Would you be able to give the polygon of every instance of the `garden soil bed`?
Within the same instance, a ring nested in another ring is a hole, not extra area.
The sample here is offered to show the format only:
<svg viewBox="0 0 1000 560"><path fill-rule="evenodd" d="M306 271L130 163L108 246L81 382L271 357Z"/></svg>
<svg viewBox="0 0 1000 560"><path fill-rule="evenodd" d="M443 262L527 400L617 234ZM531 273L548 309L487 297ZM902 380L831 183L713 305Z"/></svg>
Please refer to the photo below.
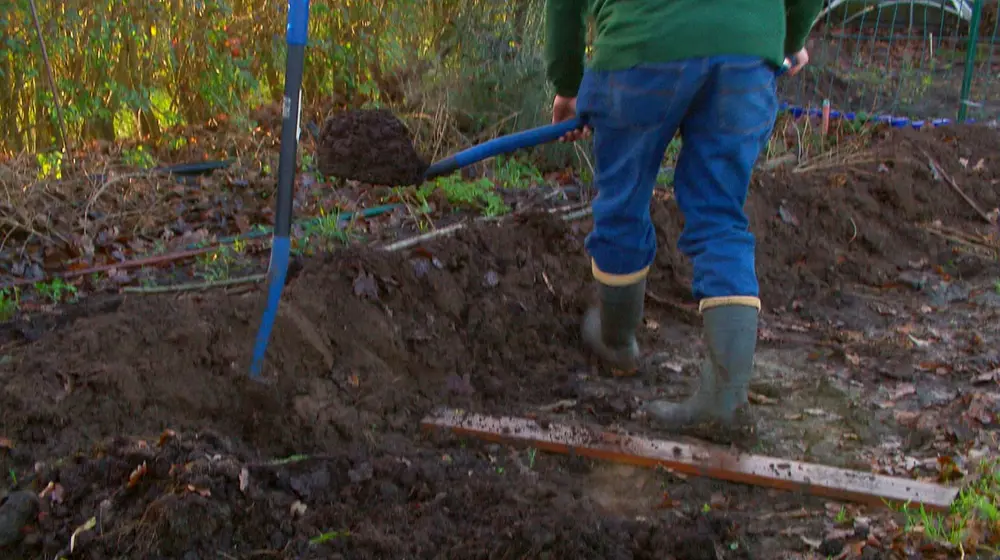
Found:
<svg viewBox="0 0 1000 560"><path fill-rule="evenodd" d="M264 297L262 292L127 296L113 305L89 305L92 311L8 346L0 376L0 467L12 475L7 489L47 490L20 541L3 551L4 558L53 558L58 553L79 558L779 558L800 539L780 533L786 522L759 515L760 502L781 513L798 509L809 500L800 496L663 476L636 501L615 507L593 496L594 462L419 433L419 420L438 405L518 415L561 400L578 398L579 379L598 373L590 357L579 349L578 320L591 296L589 269L581 241L587 224L568 224L548 216L526 216L498 225L483 225L399 254L353 247L310 262L288 283L262 383L247 379L248 361ZM940 264L956 260L945 243L914 224L939 219L956 228L978 228L975 215L943 182L936 182L906 143L928 146L971 196L991 210L998 204L992 172L959 172L958 157L994 164L999 143L993 130L956 129L951 143L905 132L884 140L876 162L852 170L802 174L780 171L758 175L748 204L759 243L758 263L766 309L794 308L816 316L865 319L864 311L836 296L856 284L887 285L922 258ZM671 199L653 202L661 246L650 291L686 297L688 267L671 247L683 223ZM628 421L638 402L618 397L596 405L602 422ZM650 304L649 318L666 327L683 319L677 307ZM673 348L670 328L643 330L644 348ZM663 506L675 500L719 506L691 511Z"/></svg>

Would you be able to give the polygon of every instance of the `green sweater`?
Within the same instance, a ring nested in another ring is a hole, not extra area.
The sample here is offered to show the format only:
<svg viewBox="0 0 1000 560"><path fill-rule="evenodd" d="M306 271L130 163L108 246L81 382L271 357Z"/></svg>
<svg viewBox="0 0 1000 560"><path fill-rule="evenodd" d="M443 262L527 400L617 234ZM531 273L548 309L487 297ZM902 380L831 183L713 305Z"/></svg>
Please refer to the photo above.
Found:
<svg viewBox="0 0 1000 560"><path fill-rule="evenodd" d="M642 63L664 62L686 58L719 55L756 55L780 65L785 57L802 49L815 19L822 8L823 0L546 0L546 54L547 74L560 96L576 97L584 69L587 15L594 18L596 34L590 67L600 70L624 69Z"/></svg>

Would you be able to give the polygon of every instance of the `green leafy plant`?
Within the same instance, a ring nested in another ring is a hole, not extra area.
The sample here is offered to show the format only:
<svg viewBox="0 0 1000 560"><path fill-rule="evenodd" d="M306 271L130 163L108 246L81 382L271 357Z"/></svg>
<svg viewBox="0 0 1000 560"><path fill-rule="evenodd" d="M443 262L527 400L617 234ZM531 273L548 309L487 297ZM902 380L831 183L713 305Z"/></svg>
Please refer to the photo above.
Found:
<svg viewBox="0 0 1000 560"><path fill-rule="evenodd" d="M975 471L968 476L972 481L963 488L947 513L928 512L923 506L912 508L905 504L899 508L906 519L904 528L907 533L922 535L925 540L962 549L967 553L981 551L996 554L1000 552L987 544L990 540L1000 537L1000 459L985 459L980 462Z"/></svg>
<svg viewBox="0 0 1000 560"><path fill-rule="evenodd" d="M63 154L59 150L46 153L40 153L36 155L36 159L39 166L38 177L40 179L53 178L58 180L62 178L62 168Z"/></svg>
<svg viewBox="0 0 1000 560"><path fill-rule="evenodd" d="M127 165L143 169L150 169L156 165L156 161L152 154L141 145L139 145L134 148L128 148L123 151L122 156L123 162Z"/></svg>
<svg viewBox="0 0 1000 560"><path fill-rule="evenodd" d="M495 162L495 177L497 184L505 188L516 189L521 189L539 185L543 183L544 179L538 169L531 165L510 157L498 156Z"/></svg>
<svg viewBox="0 0 1000 560"><path fill-rule="evenodd" d="M0 321L8 321L14 317L20 307L20 290L16 287L0 290Z"/></svg>
<svg viewBox="0 0 1000 560"><path fill-rule="evenodd" d="M232 270L238 262L240 256L245 249L245 243L238 240L231 245L221 245L212 251L199 255L197 259L197 266L199 274L204 278L210 282L226 280L230 278Z"/></svg>
<svg viewBox="0 0 1000 560"><path fill-rule="evenodd" d="M495 217L508 213L510 209L496 192L493 182L486 177L471 181L464 180L458 173L449 176L439 178L420 187L417 192L417 196L425 200L436 190L440 190L450 204L467 206L479 210L484 216Z"/></svg>
<svg viewBox="0 0 1000 560"><path fill-rule="evenodd" d="M52 303L59 303L63 301L64 295L68 295L75 296L78 289L74 286L65 282L62 278L57 278L47 283L34 283L35 290L43 297L47 299Z"/></svg>

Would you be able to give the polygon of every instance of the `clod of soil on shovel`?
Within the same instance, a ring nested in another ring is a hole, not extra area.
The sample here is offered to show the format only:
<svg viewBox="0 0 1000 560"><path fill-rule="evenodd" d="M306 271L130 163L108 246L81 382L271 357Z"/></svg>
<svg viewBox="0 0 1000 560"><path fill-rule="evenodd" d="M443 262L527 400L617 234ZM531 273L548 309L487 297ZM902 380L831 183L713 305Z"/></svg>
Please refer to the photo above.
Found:
<svg viewBox="0 0 1000 560"><path fill-rule="evenodd" d="M317 150L318 169L324 175L357 180L365 183L390 186L409 186L421 183L429 165L417 152L412 144L410 132L404 124L387 109L344 111L331 116L323 124Z"/></svg>

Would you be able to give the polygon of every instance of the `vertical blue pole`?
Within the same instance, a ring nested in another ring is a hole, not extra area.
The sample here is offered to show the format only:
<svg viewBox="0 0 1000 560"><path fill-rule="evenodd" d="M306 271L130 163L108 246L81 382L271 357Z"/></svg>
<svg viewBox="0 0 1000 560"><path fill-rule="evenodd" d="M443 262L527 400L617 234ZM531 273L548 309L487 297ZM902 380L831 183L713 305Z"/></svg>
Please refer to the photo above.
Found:
<svg viewBox="0 0 1000 560"><path fill-rule="evenodd" d="M289 0L288 19L286 32L287 52L284 95L282 106L282 125L275 220L271 255L268 272L267 301L255 342L249 375L256 380L261 374L271 332L275 323L289 262L291 244L290 240L297 148L300 131L300 101L305 49L308 34L309 0Z"/></svg>

